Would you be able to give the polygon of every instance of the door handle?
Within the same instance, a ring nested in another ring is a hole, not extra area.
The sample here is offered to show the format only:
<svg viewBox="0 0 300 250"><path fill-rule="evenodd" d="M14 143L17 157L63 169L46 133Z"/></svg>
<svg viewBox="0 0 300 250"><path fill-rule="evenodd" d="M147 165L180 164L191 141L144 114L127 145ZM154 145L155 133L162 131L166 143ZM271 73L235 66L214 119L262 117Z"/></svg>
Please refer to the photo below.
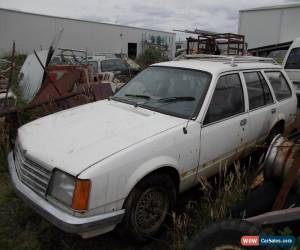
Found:
<svg viewBox="0 0 300 250"><path fill-rule="evenodd" d="M243 126L247 124L247 119L244 119L240 121L240 125Z"/></svg>
<svg viewBox="0 0 300 250"><path fill-rule="evenodd" d="M273 108L271 111L272 115L273 114L276 112L276 108Z"/></svg>

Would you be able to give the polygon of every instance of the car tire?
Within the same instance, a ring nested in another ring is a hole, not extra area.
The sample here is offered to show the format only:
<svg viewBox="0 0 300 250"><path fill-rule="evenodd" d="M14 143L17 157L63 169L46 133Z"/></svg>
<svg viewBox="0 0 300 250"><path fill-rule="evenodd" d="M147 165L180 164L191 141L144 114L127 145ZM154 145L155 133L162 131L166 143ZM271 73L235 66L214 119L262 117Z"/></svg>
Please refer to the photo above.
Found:
<svg viewBox="0 0 300 250"><path fill-rule="evenodd" d="M231 250L242 249L240 243L241 237L246 235L257 236L260 234L260 230L252 224L245 221L237 220L227 220L219 223L215 223L211 225L202 231L191 240L186 246L186 250L209 250L222 249ZM263 249L257 247L254 249ZM252 248L247 247L248 250Z"/></svg>
<svg viewBox="0 0 300 250"><path fill-rule="evenodd" d="M283 132L283 130L279 124L278 124L274 126L271 130L266 140L266 145L269 146L273 140L278 134L282 134Z"/></svg>
<svg viewBox="0 0 300 250"><path fill-rule="evenodd" d="M236 219L247 218L255 216L271 211L272 207L274 203L280 188L277 184L272 181L266 181L259 187L258 187L249 193L243 200L232 206L231 211L231 216ZM262 196L265 199L261 199Z"/></svg>
<svg viewBox="0 0 300 250"><path fill-rule="evenodd" d="M142 243L152 239L159 233L165 220L174 206L176 201L176 190L175 185L171 177L166 174L155 174L147 177L139 182L130 193L124 204L125 214L122 222L118 227L119 234L125 238L138 243Z"/></svg>

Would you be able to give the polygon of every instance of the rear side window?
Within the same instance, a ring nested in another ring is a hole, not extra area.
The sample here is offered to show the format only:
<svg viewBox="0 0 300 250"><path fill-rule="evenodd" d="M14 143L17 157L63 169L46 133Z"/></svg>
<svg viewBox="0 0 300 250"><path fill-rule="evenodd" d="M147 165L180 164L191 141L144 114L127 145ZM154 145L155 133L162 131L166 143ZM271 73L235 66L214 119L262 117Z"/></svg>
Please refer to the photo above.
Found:
<svg viewBox="0 0 300 250"><path fill-rule="evenodd" d="M286 62L285 68L288 69L300 69L300 48L296 48L292 49L290 53Z"/></svg>
<svg viewBox="0 0 300 250"><path fill-rule="evenodd" d="M244 99L242 87L239 75L237 74L231 74L225 75L220 77L217 83L215 90L204 121L204 125L218 121L235 115L244 112Z"/></svg>
<svg viewBox="0 0 300 250"><path fill-rule="evenodd" d="M264 91L265 104L275 103L274 102L274 101L269 87L265 79L261 73L259 71L258 74L261 81L262 86Z"/></svg>
<svg viewBox="0 0 300 250"><path fill-rule="evenodd" d="M273 102L270 90L265 80L261 74L260 72L247 72L249 73L244 73L244 76L246 83L248 93L249 101L249 106L250 110L252 110L259 107L264 106Z"/></svg>
<svg viewBox="0 0 300 250"><path fill-rule="evenodd" d="M122 71L127 70L127 68L124 62L120 59L107 59L102 61L101 62L101 68L102 72Z"/></svg>
<svg viewBox="0 0 300 250"><path fill-rule="evenodd" d="M281 72L276 71L268 71L270 72L265 72L271 84L276 96L277 100L282 100L287 98L291 96L292 95L291 90L285 78Z"/></svg>

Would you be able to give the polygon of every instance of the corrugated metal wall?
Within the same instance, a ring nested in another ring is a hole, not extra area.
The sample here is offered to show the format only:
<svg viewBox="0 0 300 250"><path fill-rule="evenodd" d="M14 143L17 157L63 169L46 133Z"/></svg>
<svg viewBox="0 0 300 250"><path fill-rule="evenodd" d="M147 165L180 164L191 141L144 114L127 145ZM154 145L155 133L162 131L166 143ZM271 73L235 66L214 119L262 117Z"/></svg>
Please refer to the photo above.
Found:
<svg viewBox="0 0 300 250"><path fill-rule="evenodd" d="M245 35L246 40L248 44L248 49L277 44L291 41L300 36L300 6L291 8L274 9L256 10L244 11L240 11L239 22L239 33Z"/></svg>
<svg viewBox="0 0 300 250"><path fill-rule="evenodd" d="M137 43L137 53L140 54L142 50L142 40L149 39L153 36L160 36L170 43L170 47L172 58L175 54L175 33L155 31L124 26L68 19L37 15L14 11L0 9L0 54L5 53L11 49L12 41L15 40L18 51L25 53L32 53L33 49L48 48L55 35L61 29L65 29L58 47L63 47L75 49L88 49L89 52L128 53L128 43Z"/></svg>

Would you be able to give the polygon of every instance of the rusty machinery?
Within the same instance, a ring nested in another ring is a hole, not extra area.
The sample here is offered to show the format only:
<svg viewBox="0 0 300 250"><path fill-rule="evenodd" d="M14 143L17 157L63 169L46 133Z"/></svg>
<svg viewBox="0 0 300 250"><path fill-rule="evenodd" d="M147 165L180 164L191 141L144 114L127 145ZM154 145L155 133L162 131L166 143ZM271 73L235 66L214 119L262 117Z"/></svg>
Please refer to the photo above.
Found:
<svg viewBox="0 0 300 250"><path fill-rule="evenodd" d="M272 211L245 219L249 222L262 225L274 224L300 220L300 207L292 207L284 209L285 204L288 196L291 191L295 192L300 197L300 145L298 141L289 140L281 135L277 135L273 140L267 152L264 164L264 179L276 182L277 183L281 183L281 187L278 193L272 208Z"/></svg>
<svg viewBox="0 0 300 250"><path fill-rule="evenodd" d="M102 100L107 98L113 94L113 91L110 82L106 82L99 78L95 79L92 73L92 66L84 62L83 64L63 65L49 65L53 52L50 48L46 64L47 65L43 65L39 57L34 50L34 54L38 61L43 71L43 78L40 87L29 102L21 107L4 105L0 110L0 118L5 117L8 124L10 141L13 142L16 135L17 128L24 124L23 114L27 111L38 110L38 115L33 118L36 118L62 110L98 100ZM0 83L5 82L5 91L8 92L12 84L12 72L14 68L14 53L12 56L10 71L9 78L1 81ZM32 85L29 81L28 89ZM86 56L82 58L86 61Z"/></svg>
<svg viewBox="0 0 300 250"><path fill-rule="evenodd" d="M197 35L197 38L191 37L186 38L187 43L186 54L207 54L218 55L222 54L227 55L245 55L245 38L243 35L232 33L217 33L208 31L198 30L196 29L195 31L183 30L185 31L175 30L182 32Z"/></svg>

